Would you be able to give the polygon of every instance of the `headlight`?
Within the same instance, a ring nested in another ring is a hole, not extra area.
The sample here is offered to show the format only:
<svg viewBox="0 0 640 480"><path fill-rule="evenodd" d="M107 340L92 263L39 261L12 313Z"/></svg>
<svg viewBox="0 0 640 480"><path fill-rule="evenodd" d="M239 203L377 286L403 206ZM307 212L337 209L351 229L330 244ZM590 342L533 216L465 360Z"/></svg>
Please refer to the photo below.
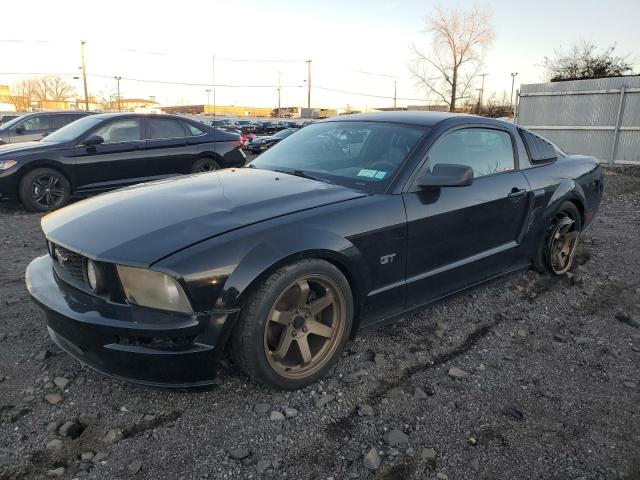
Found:
<svg viewBox="0 0 640 480"><path fill-rule="evenodd" d="M141 306L187 313L192 313L192 308L184 292L176 280L172 277L161 272L140 268L117 265L117 270L128 301Z"/></svg>
<svg viewBox="0 0 640 480"><path fill-rule="evenodd" d="M105 283L102 276L101 272L98 267L92 260L88 259L86 266L86 270L87 280L90 287L95 293L101 293L104 289Z"/></svg>
<svg viewBox="0 0 640 480"><path fill-rule="evenodd" d="M14 160L3 160L5 161L0 161L0 171L6 170L10 168L16 164L18 162Z"/></svg>

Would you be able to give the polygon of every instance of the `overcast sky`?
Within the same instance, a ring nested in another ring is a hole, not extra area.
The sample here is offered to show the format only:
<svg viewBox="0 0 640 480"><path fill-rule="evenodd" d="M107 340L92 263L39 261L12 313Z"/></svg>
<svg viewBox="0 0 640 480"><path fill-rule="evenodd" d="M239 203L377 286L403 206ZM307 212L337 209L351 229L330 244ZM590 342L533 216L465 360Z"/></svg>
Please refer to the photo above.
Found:
<svg viewBox="0 0 640 480"><path fill-rule="evenodd" d="M216 104L275 106L277 102L276 84L281 71L282 105L306 105L306 59L312 59L313 106L356 107L392 106L392 99L362 96L357 93L392 97L394 78L397 82L399 105L416 104L424 95L409 77L410 47L413 42L428 51L429 38L422 34L425 18L438 2L427 0L329 0L315 1L261 0L220 0L177 2L111 0L107 2L31 0L28 7L17 1L3 2L0 35L0 84L12 84L21 77L6 73L74 73L80 65L80 39L86 40L87 71L107 78L89 77L89 93L114 94L116 82L110 77L211 84L215 54L215 82L230 85L267 85L267 88L216 87ZM485 58L486 94L511 92L511 72L518 72L517 83L535 83L543 80L542 59L560 46L567 46L583 38L603 47L616 44L618 54L628 54L634 61L634 71L640 74L640 0L603 1L599 0L518 2L497 0L478 4L491 6L497 39ZM121 95L131 98L155 96L162 103L203 103L207 101L206 86L177 86L122 80ZM81 81L68 78L81 93ZM242 62L237 59L263 60L259 62ZM463 9L471 3L458 2ZM286 62L273 62L264 60L293 60ZM328 90L332 89L355 93L341 93ZM363 74L358 71L387 75Z"/></svg>

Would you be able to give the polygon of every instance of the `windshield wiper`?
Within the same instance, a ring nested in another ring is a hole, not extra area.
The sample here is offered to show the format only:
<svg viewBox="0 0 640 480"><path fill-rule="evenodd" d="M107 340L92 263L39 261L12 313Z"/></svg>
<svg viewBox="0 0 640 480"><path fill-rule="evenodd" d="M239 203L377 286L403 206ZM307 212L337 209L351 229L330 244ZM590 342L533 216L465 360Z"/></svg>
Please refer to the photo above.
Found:
<svg viewBox="0 0 640 480"><path fill-rule="evenodd" d="M280 170L276 169L273 171L275 171L300 177L318 181L324 181L312 176L301 170L296 169L292 170Z"/></svg>

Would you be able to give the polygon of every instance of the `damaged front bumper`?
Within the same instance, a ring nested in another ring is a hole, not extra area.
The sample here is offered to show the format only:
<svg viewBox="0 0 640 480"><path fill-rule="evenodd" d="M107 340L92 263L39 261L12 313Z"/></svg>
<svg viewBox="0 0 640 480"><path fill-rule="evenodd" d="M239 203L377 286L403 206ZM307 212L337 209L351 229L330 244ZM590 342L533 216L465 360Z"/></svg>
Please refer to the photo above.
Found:
<svg viewBox="0 0 640 480"><path fill-rule="evenodd" d="M129 304L120 304L108 301L77 289L59 280L54 273L51 259L47 254L32 261L26 270L26 283L31 296L44 312L48 330L53 341L61 348L84 364L104 374L125 380L152 386L169 387L184 387L208 385L215 382L215 376L222 348L238 311L215 311L190 315L151 309Z"/></svg>

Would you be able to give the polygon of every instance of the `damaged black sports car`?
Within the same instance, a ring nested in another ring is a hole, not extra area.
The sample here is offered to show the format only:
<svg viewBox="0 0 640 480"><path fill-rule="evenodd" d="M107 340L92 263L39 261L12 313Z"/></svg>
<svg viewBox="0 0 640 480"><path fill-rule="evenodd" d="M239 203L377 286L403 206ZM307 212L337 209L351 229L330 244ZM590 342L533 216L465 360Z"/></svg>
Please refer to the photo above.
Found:
<svg viewBox="0 0 640 480"><path fill-rule="evenodd" d="M221 353L227 349L237 365L253 379L275 388L296 389L317 380L339 359L341 350L350 338L439 299L509 273L532 267L556 276L569 270L579 237L598 211L603 191L603 173L595 158L566 154L546 140L514 124L475 116L439 113L391 112L340 117L314 123L274 146L245 167L179 177L133 186L85 200L47 215L41 222L49 253L31 262L25 276L31 296L43 308L50 336L62 349L96 370L123 379L151 385L178 387L213 383Z"/></svg>

